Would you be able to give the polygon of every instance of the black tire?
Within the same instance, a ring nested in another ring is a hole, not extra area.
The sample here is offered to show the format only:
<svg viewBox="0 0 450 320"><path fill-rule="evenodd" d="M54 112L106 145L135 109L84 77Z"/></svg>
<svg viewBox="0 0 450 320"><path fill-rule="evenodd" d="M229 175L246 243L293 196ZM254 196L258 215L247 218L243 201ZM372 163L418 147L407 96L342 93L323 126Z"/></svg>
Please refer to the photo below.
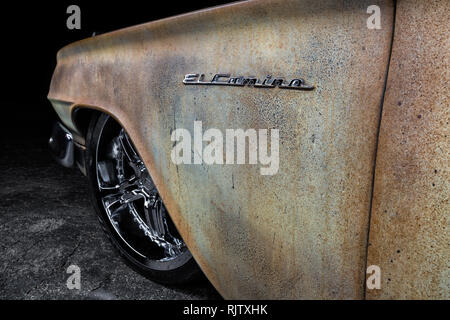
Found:
<svg viewBox="0 0 450 320"><path fill-rule="evenodd" d="M152 220L149 220L149 203L145 201L146 212L145 216L147 223L142 224L145 219L141 217L142 213L138 207L140 199L130 203L133 209L122 209L129 204L122 204L122 200L117 203L121 206L113 216L111 212L109 200L105 202L103 184L107 181L104 177L119 171L123 178L125 157L122 152L122 164L123 170L109 168L108 175L98 168L106 166L106 162L110 161L108 157L108 139L115 137L115 131L124 132L118 123L111 117L105 114L95 116L91 121L86 136L86 166L92 202L103 229L115 247L128 264L140 273L153 281L165 284L185 284L198 279L201 275L201 271L187 248L182 246L179 241L183 241L166 211L161 199L159 203L159 210L158 221L163 221L160 217L164 215L164 223L159 224L170 236L177 245L173 245L177 253L172 249L172 243L167 242L168 249L161 244L157 245L150 237L148 230L154 230L145 227L152 224ZM151 178L149 174L145 175L146 187L150 182ZM127 217L126 210L132 210L131 217ZM135 219L137 213L141 219ZM167 252L171 252L170 260ZM118 149L114 146L110 150ZM157 193L156 186L153 190ZM130 140L131 145L135 147ZM109 182L113 181L112 177Z"/></svg>

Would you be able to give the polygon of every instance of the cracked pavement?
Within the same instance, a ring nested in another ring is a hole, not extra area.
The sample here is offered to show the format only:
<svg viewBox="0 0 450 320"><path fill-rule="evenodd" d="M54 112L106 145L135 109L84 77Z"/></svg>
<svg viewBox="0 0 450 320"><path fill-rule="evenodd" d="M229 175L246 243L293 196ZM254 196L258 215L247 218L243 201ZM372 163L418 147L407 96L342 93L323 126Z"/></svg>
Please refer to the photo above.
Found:
<svg viewBox="0 0 450 320"><path fill-rule="evenodd" d="M21 140L13 141L4 138L1 142L0 165L0 299L64 300L95 299L125 299L168 300L183 299L221 299L219 295L206 279L192 285L180 287L169 287L152 282L134 271L126 264L112 246L102 230L89 200L86 178L77 171L63 168L56 164L47 152L46 139ZM66 272L69 265L78 265L81 270L81 290L69 290L65 284L69 276Z"/></svg>

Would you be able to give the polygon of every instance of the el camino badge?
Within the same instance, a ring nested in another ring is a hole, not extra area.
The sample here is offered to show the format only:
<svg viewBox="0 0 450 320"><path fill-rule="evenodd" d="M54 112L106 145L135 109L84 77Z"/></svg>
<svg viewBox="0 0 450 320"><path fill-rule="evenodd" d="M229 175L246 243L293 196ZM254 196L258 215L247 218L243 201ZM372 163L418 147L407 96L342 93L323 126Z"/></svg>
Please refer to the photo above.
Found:
<svg viewBox="0 0 450 320"><path fill-rule="evenodd" d="M216 74L211 81L204 81L205 75L203 74L187 74L182 82L186 85L210 85L233 86L238 86L242 87L246 86L250 86L258 88L273 88L278 87L282 89L303 90L313 90L315 86L306 85L304 80L300 78L294 79L287 83L284 78L268 76L262 81L255 77L245 77L243 76L233 77L229 74Z"/></svg>

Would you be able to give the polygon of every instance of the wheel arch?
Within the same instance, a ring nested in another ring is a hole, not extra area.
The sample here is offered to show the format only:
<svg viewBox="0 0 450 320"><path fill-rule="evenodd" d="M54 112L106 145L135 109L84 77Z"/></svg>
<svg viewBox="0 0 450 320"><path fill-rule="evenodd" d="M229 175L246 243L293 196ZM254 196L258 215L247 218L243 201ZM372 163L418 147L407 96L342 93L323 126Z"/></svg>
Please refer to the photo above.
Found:
<svg viewBox="0 0 450 320"><path fill-rule="evenodd" d="M108 108L103 106L72 102L61 101L50 99L58 115L62 121L72 132L75 138L86 148L86 140L90 123L93 117L99 117L103 114L106 114L113 118L127 133L135 145L137 151L142 158L158 190L170 216L192 255L204 273L208 278L213 275L206 264L200 250L197 245L192 239L192 232L182 213L179 204L170 192L162 174L155 165L154 156L144 145L143 140L136 130L132 120L123 112L116 108Z"/></svg>

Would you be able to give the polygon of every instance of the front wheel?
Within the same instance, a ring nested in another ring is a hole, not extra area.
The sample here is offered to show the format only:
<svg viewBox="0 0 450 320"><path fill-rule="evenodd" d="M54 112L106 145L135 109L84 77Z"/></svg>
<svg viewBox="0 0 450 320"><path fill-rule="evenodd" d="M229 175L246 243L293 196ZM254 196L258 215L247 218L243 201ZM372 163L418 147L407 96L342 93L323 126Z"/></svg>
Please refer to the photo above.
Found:
<svg viewBox="0 0 450 320"><path fill-rule="evenodd" d="M146 167L125 130L110 116L103 114L91 121L87 136L86 166L93 203L103 228L121 255L136 269L141 273L155 281L168 284L177 284L189 282L197 278L200 274L200 270L173 223Z"/></svg>

